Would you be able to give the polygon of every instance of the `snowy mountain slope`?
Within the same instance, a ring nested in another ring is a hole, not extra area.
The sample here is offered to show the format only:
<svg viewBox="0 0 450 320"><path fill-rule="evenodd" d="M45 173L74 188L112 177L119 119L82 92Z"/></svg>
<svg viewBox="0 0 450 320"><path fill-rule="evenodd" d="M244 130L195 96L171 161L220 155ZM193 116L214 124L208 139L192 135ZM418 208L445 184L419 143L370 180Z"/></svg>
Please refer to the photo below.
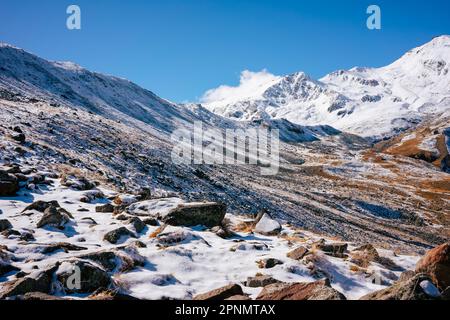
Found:
<svg viewBox="0 0 450 320"><path fill-rule="evenodd" d="M89 71L71 62L50 62L22 50L9 45L0 43L0 91L7 95L15 95L19 94L47 102L54 105L63 105L76 108L80 108L113 119L140 126L146 129L154 128L167 134L182 125L189 125L196 121L202 121L206 123L205 117L201 118L192 110L180 106L160 98L153 93L136 85L130 81ZM209 115L209 119L213 122L221 121L231 126L231 122L218 116ZM142 126L142 122L151 126Z"/></svg>
<svg viewBox="0 0 450 320"><path fill-rule="evenodd" d="M240 120L263 118L284 118L296 124L309 125L327 124L341 130L364 136L378 139L386 136L390 136L416 125L429 115L436 115L450 109L450 36L441 36L422 46L412 50L390 65L382 68L354 68L350 70L340 70L332 73L317 81L312 79L303 73L298 73L284 77L275 77L258 87L259 89L245 96L241 95L215 101L214 89L204 96L206 108L221 115Z"/></svg>
<svg viewBox="0 0 450 320"><path fill-rule="evenodd" d="M304 73L297 73L272 80L264 86L260 86L259 90L251 92L246 96L229 97L228 99L206 103L205 105L209 110L227 117L243 120L273 119L280 119L284 118L294 123L301 124L319 125L326 122L327 109L335 109L345 104L347 99L335 91L329 89L322 83L312 79Z"/></svg>

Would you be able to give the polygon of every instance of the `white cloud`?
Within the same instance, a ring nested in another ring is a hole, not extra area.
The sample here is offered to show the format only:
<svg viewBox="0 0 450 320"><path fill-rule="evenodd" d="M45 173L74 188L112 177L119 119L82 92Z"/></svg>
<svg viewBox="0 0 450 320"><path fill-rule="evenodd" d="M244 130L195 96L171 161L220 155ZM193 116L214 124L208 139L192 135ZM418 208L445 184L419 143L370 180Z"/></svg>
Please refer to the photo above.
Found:
<svg viewBox="0 0 450 320"><path fill-rule="evenodd" d="M199 100L203 103L208 103L232 100L243 99L252 97L262 93L272 83L280 79L281 78L272 74L265 69L261 70L263 71L255 72L247 70L242 71L240 77L240 82L238 86L233 86L223 85L216 88L208 90Z"/></svg>

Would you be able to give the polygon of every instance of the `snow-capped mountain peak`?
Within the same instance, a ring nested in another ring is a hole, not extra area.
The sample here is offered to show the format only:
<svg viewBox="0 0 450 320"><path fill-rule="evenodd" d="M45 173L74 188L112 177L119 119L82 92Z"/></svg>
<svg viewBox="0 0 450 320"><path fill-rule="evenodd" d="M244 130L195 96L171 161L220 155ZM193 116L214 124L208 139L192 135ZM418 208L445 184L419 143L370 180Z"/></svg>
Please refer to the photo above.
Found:
<svg viewBox="0 0 450 320"><path fill-rule="evenodd" d="M312 125L327 124L341 130L373 138L380 138L391 135L416 125L429 115L442 113L450 108L450 36L444 35L436 38L424 45L411 50L390 65L380 68L355 67L349 70L338 70L327 75L318 81L312 79L302 72L279 78L275 81L265 84L264 90L254 91L252 98L244 97L228 96L226 100L218 101L210 99L204 104L208 109L225 116L241 120L260 118L286 119L299 125Z"/></svg>

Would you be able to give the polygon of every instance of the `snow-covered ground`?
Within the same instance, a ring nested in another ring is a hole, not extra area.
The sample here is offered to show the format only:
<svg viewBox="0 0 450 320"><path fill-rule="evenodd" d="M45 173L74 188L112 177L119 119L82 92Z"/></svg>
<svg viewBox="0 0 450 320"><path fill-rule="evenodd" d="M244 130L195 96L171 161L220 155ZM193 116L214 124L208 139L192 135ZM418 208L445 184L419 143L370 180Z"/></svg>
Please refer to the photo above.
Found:
<svg viewBox="0 0 450 320"><path fill-rule="evenodd" d="M180 238L178 242L162 246L160 238L150 236L160 227L156 226L148 226L134 238L130 237L124 238L116 244L112 244L102 239L106 233L123 225L133 230L131 226L116 219L112 213L100 213L95 211L95 207L110 201L103 198L91 203L80 202L80 198L86 193L62 186L55 178L52 186L40 191L23 190L16 197L2 198L0 204L3 219L8 219L18 232L31 232L36 240L31 242L20 241L19 236L2 237L1 244L7 246L15 258L13 264L25 273L31 273L36 269L44 269L58 261L62 262L70 258L78 256L131 244L138 240L145 244L147 248L138 248L138 253L145 258L145 265L124 273L112 271L112 277L123 292L142 299L189 299L198 294L232 283L241 283L259 273L269 275L278 280L288 282L311 282L318 279L311 273L311 266L306 263L289 258L285 255L299 245L307 247L323 238L310 232L284 225L280 235L276 236L266 236L255 233L239 232L227 239L222 239L214 233L201 226L192 228L167 226L164 230L164 234ZM332 257L320 252L315 252L318 268L330 278L333 287L350 299L356 299L367 293L386 287L399 277L402 271L412 269L419 257L415 256L396 255L391 251L379 249L380 255L391 258L400 268L396 271L389 270L376 262L363 271L352 269L356 266L347 259ZM51 228L37 228L36 224L43 214L33 210L21 213L26 206L37 200L50 201L55 200L75 218L62 230ZM172 198L167 200L161 199L146 201L146 215L155 215L184 201ZM42 250L48 244L64 242L87 248L85 250L66 253L60 250L50 254L43 254ZM285 262L270 269L259 269L257 261L265 258L274 258ZM249 219L229 214L226 218L230 219L231 225L235 227ZM254 298L258 295L262 288L251 288L243 286L244 292ZM1 277L0 281L14 280L16 271ZM383 285L374 284L374 273L382 279ZM106 197L116 193L112 191L99 187ZM59 296L68 296L63 292L54 292ZM326 240L330 243L336 242L331 239ZM349 251L355 247L350 244Z"/></svg>

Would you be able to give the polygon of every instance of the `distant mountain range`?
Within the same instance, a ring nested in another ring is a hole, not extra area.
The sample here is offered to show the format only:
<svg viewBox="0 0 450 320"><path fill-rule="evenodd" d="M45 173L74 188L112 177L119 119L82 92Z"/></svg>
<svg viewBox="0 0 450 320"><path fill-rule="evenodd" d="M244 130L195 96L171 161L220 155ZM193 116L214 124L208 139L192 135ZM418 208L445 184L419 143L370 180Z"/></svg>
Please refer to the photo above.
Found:
<svg viewBox="0 0 450 320"><path fill-rule="evenodd" d="M317 81L302 72L269 80L243 95L229 96L216 101L208 101L204 107L216 113L236 120L271 119L284 118L296 124L308 125L327 124L341 130L363 136L377 139L392 135L416 125L429 115L438 115L450 109L450 36L435 37L431 42L407 52L404 56L390 65L380 68L354 68L350 70L339 70L328 75Z"/></svg>

